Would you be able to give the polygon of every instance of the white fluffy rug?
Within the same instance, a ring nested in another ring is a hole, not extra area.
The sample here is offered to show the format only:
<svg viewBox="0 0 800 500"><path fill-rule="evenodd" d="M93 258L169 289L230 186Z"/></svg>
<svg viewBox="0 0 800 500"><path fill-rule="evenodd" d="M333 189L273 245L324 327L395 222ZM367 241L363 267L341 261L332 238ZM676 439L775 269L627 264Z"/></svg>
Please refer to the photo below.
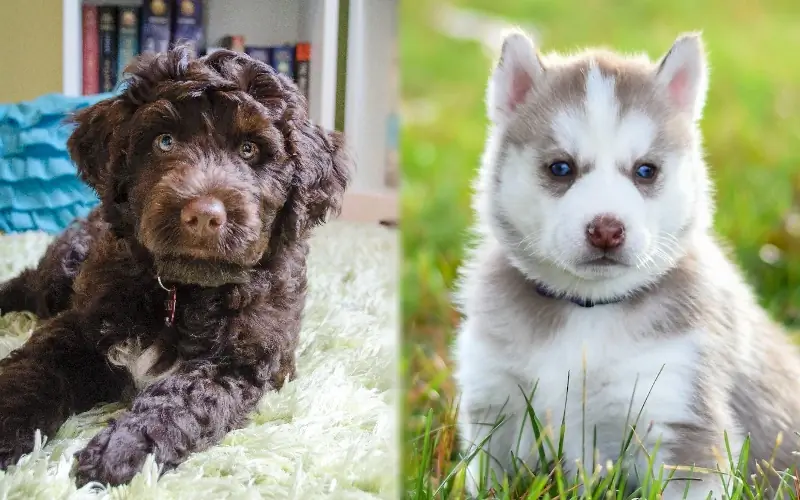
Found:
<svg viewBox="0 0 800 500"><path fill-rule="evenodd" d="M310 291L298 355L298 378L284 387L281 392L265 395L247 428L231 432L220 445L192 457L177 469L158 479L157 468L151 460L129 485L109 488L94 483L77 490L71 478L72 454L88 442L110 416L126 410L115 404L71 417L54 437L4 473L0 472L0 499L41 500L70 499L280 499L392 499L398 495L398 461L395 437L397 293L397 233L380 227L334 221L318 229L312 245L309 274ZM50 238L44 234L0 235L0 281L10 278L24 267L34 265ZM0 357L20 345L30 333L36 320L29 315L11 313L0 318Z"/></svg>

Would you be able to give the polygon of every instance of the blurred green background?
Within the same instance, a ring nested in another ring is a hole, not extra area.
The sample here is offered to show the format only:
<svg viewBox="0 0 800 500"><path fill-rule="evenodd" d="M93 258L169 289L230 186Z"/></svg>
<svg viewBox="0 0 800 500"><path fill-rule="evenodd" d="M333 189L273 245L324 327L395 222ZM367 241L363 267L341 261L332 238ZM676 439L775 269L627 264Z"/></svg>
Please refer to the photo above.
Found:
<svg viewBox="0 0 800 500"><path fill-rule="evenodd" d="M717 189L717 228L772 315L792 328L800 327L800 79L800 2L796 0L755 1L731 0L610 1L592 0L402 0L400 25L403 111L402 150L402 233L404 253L402 303L404 336L403 367L407 390L406 407L407 477L418 477L420 461L411 451L423 432L424 413L432 409L438 441L435 457L424 466L434 483L447 473L449 460L453 458L452 434L454 394L449 371L448 349L458 318L451 307L449 297L471 219L470 187L478 167L485 137L484 91L494 55L486 49L498 24L495 19L535 30L534 37L544 50L570 51L594 44L628 52L646 52L656 59L666 51L680 31L702 30L711 66L710 88L702 124L707 157Z"/></svg>

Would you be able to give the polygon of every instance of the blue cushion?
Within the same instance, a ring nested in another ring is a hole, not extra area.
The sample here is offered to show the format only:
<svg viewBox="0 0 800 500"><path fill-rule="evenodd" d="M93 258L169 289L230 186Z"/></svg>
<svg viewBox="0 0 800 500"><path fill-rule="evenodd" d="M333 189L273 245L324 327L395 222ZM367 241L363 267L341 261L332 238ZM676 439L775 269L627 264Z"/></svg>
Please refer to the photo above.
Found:
<svg viewBox="0 0 800 500"><path fill-rule="evenodd" d="M54 234L66 228L74 218L85 216L98 202L95 192L79 179L75 165L70 159L65 144L73 128L63 122L73 112L112 96L112 92L88 96L70 97L57 94L48 94L28 102L0 105L0 232L16 232L39 230Z"/></svg>

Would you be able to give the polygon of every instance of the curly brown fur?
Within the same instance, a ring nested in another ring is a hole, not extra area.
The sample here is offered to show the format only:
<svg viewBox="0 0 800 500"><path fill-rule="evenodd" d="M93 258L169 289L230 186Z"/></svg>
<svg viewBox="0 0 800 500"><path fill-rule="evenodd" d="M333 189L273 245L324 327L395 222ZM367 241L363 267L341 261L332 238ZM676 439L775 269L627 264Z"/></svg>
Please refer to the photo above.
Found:
<svg viewBox="0 0 800 500"><path fill-rule="evenodd" d="M30 309L46 319L27 343L0 362L0 465L6 467L32 448L35 428L51 436L69 415L134 393L131 410L98 434L77 456L77 480L80 485L92 480L116 484L127 482L141 467L148 452L167 470L180 464L191 453L216 444L228 431L240 427L265 391L278 389L295 375L295 355L306 289L306 260L310 230L340 208L351 165L340 135L311 124L305 100L293 83L266 65L237 52L223 51L195 60L181 46L166 54L144 56L131 66L127 88L119 95L77 112L68 146L82 178L96 190L102 202L88 218L74 224L52 243L37 267L0 286L0 311ZM173 325L165 325L167 292L159 285L158 277L166 287L175 287L177 302Z"/></svg>

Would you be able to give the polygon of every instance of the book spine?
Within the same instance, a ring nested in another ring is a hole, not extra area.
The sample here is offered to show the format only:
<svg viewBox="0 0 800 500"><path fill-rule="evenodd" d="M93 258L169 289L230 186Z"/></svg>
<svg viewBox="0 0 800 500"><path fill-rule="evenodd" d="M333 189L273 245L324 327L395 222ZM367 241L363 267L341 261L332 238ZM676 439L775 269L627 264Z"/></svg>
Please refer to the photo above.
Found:
<svg viewBox="0 0 800 500"><path fill-rule="evenodd" d="M82 94L89 95L98 93L100 88L99 79L99 39L98 10L96 6L92 5L82 5Z"/></svg>
<svg viewBox="0 0 800 500"><path fill-rule="evenodd" d="M296 44L295 57L295 80L299 88L306 98L308 100L310 96L310 69L311 47L310 43L304 42Z"/></svg>
<svg viewBox="0 0 800 500"><path fill-rule="evenodd" d="M142 53L149 52L164 52L168 51L171 37L171 0L145 0L141 12L142 21L140 45L140 49Z"/></svg>
<svg viewBox="0 0 800 500"><path fill-rule="evenodd" d="M244 51L248 55L254 59L258 60L265 63L269 65L270 63L270 49L267 47L250 46L246 46Z"/></svg>
<svg viewBox="0 0 800 500"><path fill-rule="evenodd" d="M118 26L119 26L118 37L118 55L117 78L118 82L123 79L124 71L127 66L139 53L139 29L140 11L138 7L119 7Z"/></svg>
<svg viewBox="0 0 800 500"><path fill-rule="evenodd" d="M101 92L112 92L117 82L117 8L112 6L101 6L98 8L99 22L99 43L100 49L99 62L100 70L99 75Z"/></svg>
<svg viewBox="0 0 800 500"><path fill-rule="evenodd" d="M271 48L271 65L277 72L293 79L294 75L294 59L295 47L288 45L284 45Z"/></svg>
<svg viewBox="0 0 800 500"><path fill-rule="evenodd" d="M175 14L172 37L173 44L183 44L189 47L194 57L198 56L204 43L202 4L202 0L174 0L174 5L173 7Z"/></svg>
<svg viewBox="0 0 800 500"><path fill-rule="evenodd" d="M230 50L237 52L246 52L245 43L245 37L242 35L226 35L221 39L220 43L222 48Z"/></svg>

